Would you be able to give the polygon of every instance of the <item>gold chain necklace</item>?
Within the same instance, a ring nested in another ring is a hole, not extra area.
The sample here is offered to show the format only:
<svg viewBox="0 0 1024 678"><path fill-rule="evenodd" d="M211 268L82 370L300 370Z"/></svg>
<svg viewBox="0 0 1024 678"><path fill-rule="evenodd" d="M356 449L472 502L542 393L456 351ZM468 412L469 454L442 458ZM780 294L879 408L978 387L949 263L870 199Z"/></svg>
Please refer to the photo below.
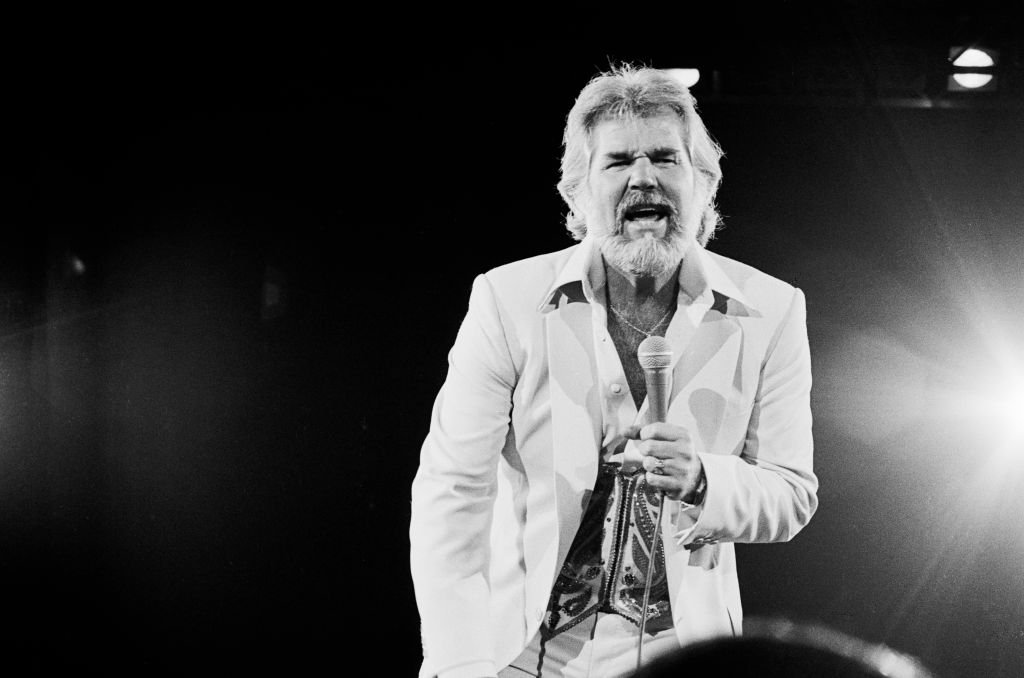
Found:
<svg viewBox="0 0 1024 678"><path fill-rule="evenodd" d="M613 312L621 321L634 330L648 337L651 337L654 331L665 322L674 309L671 306L662 317L648 330L644 330L638 327L628 320L625 315L609 303L609 306Z"/></svg>

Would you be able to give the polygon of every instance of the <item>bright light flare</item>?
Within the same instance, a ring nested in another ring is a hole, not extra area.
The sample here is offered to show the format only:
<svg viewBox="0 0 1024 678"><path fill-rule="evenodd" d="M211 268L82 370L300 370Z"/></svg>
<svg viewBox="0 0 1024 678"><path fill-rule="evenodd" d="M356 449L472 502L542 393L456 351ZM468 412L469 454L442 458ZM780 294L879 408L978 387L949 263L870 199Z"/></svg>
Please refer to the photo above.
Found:
<svg viewBox="0 0 1024 678"><path fill-rule="evenodd" d="M936 412L944 413L947 421L955 421L964 432L969 433L983 450L995 458L1007 459L1008 455L1024 462L1024 376L1009 371L998 376L978 374L956 388L940 388L932 394L930 405L936 408Z"/></svg>
<svg viewBox="0 0 1024 678"><path fill-rule="evenodd" d="M1024 378L1019 378L1009 383L997 385L993 390L992 397L988 403L989 415L992 424L996 429L996 437L1004 441L1008 451L1016 450L1024 452L1021 448L1024 444Z"/></svg>
<svg viewBox="0 0 1024 678"><path fill-rule="evenodd" d="M691 88L696 85L700 78L700 73L699 69L693 68L674 68L672 69L667 69L666 72L683 84L686 88Z"/></svg>
<svg viewBox="0 0 1024 678"><path fill-rule="evenodd" d="M826 341L831 350L822 356L816 379L822 418L830 417L844 433L870 448L890 453L897 448L902 454L910 451L903 445L891 446L909 431L920 430L935 433L950 450L958 448L977 461L985 458L1024 470L1024 349L1020 349L992 324L979 321L989 327L986 344L963 344L956 352L963 360L942 361L928 356L879 331L853 331L848 327L837 326L833 337ZM929 353L941 354L937 347Z"/></svg>

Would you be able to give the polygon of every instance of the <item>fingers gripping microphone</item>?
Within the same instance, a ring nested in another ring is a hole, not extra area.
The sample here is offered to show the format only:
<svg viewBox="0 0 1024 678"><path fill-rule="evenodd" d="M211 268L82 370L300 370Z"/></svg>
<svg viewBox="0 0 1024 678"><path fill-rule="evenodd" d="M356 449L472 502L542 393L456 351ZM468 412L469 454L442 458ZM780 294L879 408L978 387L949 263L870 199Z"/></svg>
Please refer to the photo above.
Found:
<svg viewBox="0 0 1024 678"><path fill-rule="evenodd" d="M671 392L671 367L673 356L672 348L667 340L658 336L648 336L638 347L637 357L645 376L650 422L666 422L668 406ZM640 629L637 651L637 669L641 666L643 644L647 618L649 613L648 606L660 533L660 529L656 528L653 534L642 603ZM660 491L659 504L664 506L664 492ZM659 511L655 525L660 526L661 511Z"/></svg>
<svg viewBox="0 0 1024 678"><path fill-rule="evenodd" d="M639 344L637 355L639 363L644 372L650 413L650 422L666 422L668 406L671 391L671 366L673 355L671 346L667 340L658 336L649 336Z"/></svg>

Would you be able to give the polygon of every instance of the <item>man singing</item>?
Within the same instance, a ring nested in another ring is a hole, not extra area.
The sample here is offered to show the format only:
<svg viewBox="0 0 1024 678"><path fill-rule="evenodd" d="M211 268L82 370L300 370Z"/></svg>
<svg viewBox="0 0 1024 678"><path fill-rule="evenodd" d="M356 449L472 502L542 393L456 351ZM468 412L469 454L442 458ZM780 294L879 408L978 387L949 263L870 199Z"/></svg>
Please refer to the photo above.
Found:
<svg viewBox="0 0 1024 678"><path fill-rule="evenodd" d="M581 92L567 119L559 190L569 208L567 227L580 242L569 249L504 265L476 277L467 313L449 356L449 373L436 401L412 491L411 564L422 628L422 678L538 677L608 678L627 675L637 667L638 643L644 661L695 639L740 632L742 618L733 544L790 540L809 520L817 507L809 401L811 378L803 293L791 285L704 249L719 222L714 200L721 180L720 149L710 137L686 88L662 70L624 66L594 78ZM671 348L672 383L665 422L653 416L637 351L643 339L663 336Z"/></svg>

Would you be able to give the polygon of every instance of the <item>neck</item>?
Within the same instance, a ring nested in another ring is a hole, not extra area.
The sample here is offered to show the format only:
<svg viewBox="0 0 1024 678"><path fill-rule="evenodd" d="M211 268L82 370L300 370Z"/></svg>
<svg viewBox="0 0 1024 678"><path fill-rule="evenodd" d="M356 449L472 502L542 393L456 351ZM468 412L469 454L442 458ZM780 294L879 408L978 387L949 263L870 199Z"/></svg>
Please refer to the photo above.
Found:
<svg viewBox="0 0 1024 678"><path fill-rule="evenodd" d="M673 296L678 275L678 267L658 276L646 276L624 271L606 262L606 275L609 297L615 303L628 306L643 305L648 302L657 301L669 302Z"/></svg>

